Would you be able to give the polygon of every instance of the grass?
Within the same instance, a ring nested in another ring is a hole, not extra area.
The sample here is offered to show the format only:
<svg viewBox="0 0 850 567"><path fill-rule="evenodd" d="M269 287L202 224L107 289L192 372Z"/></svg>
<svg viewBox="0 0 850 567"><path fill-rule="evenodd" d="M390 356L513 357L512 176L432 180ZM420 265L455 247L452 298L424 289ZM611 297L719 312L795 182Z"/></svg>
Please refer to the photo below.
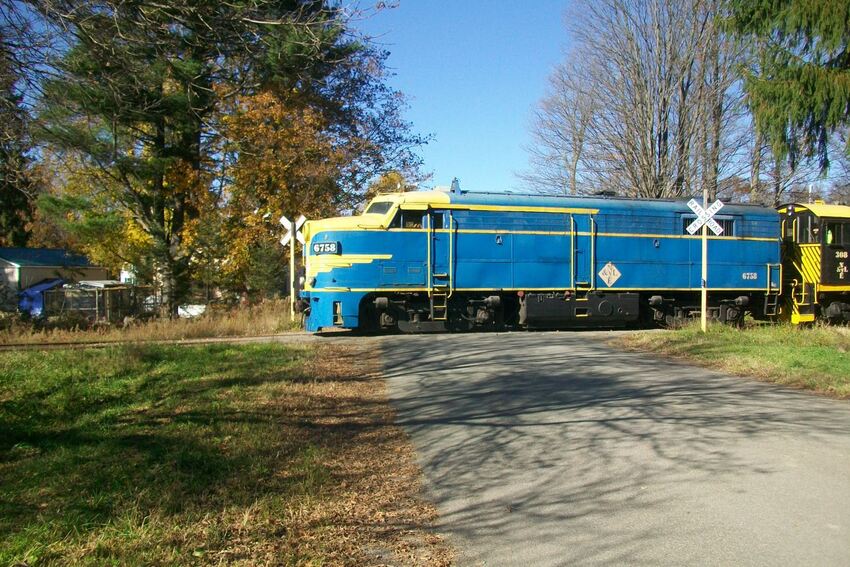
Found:
<svg viewBox="0 0 850 567"><path fill-rule="evenodd" d="M0 354L0 564L38 565L175 565L220 564L331 565L372 563L366 550L380 550L398 564L445 564L450 556L439 539L423 530L435 512L416 498L418 473L408 441L393 423L380 378L371 366L374 357L350 347L333 350L277 345L209 345L197 347L139 345L82 350L21 351Z"/></svg>
<svg viewBox="0 0 850 567"><path fill-rule="evenodd" d="M800 328L788 325L767 325L753 326L740 330L721 325L712 325L706 334L701 333L698 324L681 329L638 333L624 337L619 341L624 347L668 355L739 375L753 376L763 380L810 390L840 398L850 398L850 330L841 327L819 326L811 328Z"/></svg>
<svg viewBox="0 0 850 567"><path fill-rule="evenodd" d="M134 323L126 327L115 325L85 330L56 328L44 329L29 323L13 322L0 327L0 345L52 343L129 342L161 341L217 337L252 336L270 335L301 329L300 318L291 321L288 300L272 300L250 307L225 311L214 311L209 314L190 319L154 319L150 321Z"/></svg>

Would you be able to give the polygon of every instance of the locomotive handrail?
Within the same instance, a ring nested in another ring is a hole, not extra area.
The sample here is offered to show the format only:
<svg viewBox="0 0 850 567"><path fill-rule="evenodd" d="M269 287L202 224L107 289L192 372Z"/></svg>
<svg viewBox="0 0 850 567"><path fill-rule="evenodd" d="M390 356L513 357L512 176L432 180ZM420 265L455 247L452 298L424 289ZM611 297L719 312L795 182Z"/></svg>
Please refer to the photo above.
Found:
<svg viewBox="0 0 850 567"><path fill-rule="evenodd" d="M431 254L433 223L433 215L428 214L428 228L426 232L426 250L427 258L426 262L427 266L427 280L426 278L428 296L430 297L432 293L432 275ZM430 213L430 208L428 212Z"/></svg>
<svg viewBox="0 0 850 567"><path fill-rule="evenodd" d="M453 269L453 248L454 234L453 230L454 224L453 218L451 210L448 211L449 229L448 235L449 241L448 267L447 271L448 275L448 291L447 300L452 296L453 290L453 282L454 278Z"/></svg>
<svg viewBox="0 0 850 567"><path fill-rule="evenodd" d="M782 291L783 281L782 283L783 269L781 263L767 263L766 266L767 272L766 293L769 294L774 293L773 289L776 289L776 294L781 295ZM772 280L771 276L775 268L778 268L778 285L774 288L772 285Z"/></svg>
<svg viewBox="0 0 850 567"><path fill-rule="evenodd" d="M803 271L802 266L799 264L792 258L791 261L792 264L796 270L800 275L802 281L805 281L805 275Z"/></svg>
<svg viewBox="0 0 850 567"><path fill-rule="evenodd" d="M576 288L575 279L575 252L576 248L575 243L575 220L573 214L570 213L570 237L571 242L570 259L570 287L574 292Z"/></svg>
<svg viewBox="0 0 850 567"><path fill-rule="evenodd" d="M589 215L590 229L590 246L591 250L590 259L590 271L589 275L590 283L590 291L594 290L596 286L596 275L595 266L596 262L595 255L596 252L595 247L595 242L596 222L592 214Z"/></svg>

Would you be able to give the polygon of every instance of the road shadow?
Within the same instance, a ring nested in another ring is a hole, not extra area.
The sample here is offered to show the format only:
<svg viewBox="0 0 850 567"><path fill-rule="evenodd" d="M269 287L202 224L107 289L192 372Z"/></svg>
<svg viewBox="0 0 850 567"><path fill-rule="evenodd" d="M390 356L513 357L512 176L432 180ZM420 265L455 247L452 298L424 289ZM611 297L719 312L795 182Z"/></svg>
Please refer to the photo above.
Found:
<svg viewBox="0 0 850 567"><path fill-rule="evenodd" d="M735 378L639 354L614 351L605 345L606 333L520 333L478 336L392 337L383 340L384 368L399 421L413 439L427 480L426 490L441 511L441 528L456 536L459 547L470 547L465 561L475 564L493 557L479 552L482 542L503 545L504 563L550 564L571 563L652 563L658 560L654 548L670 539L671 529L679 539L687 539L688 522L675 525L680 497L697 482L729 482L733 487L739 474L768 476L776 472L777 463L749 455L739 444L787 436L825 439L844 435L850 425L850 405L742 378ZM670 510L669 521L661 522L642 513L648 509ZM510 541L527 541L523 546L511 546Z"/></svg>

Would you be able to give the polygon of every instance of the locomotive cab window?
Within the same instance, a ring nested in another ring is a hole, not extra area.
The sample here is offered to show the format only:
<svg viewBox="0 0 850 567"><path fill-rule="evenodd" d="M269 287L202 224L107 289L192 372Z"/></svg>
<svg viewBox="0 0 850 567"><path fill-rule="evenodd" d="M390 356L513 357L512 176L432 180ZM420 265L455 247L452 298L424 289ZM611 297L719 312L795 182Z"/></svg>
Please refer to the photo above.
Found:
<svg viewBox="0 0 850 567"><path fill-rule="evenodd" d="M395 217L390 225L390 228L415 229L421 229L423 226L423 214L421 211L407 210L400 210Z"/></svg>
<svg viewBox="0 0 850 567"><path fill-rule="evenodd" d="M842 222L827 221L825 224L824 237L824 243L827 245L846 245L850 244L850 223Z"/></svg>
<svg viewBox="0 0 850 567"><path fill-rule="evenodd" d="M394 203L390 201L380 201L378 202L372 202L368 207L365 212L365 214L379 214L383 215L387 213L393 205Z"/></svg>
<svg viewBox="0 0 850 567"><path fill-rule="evenodd" d="M431 213L431 221L433 229L440 229L444 228L444 213L440 212Z"/></svg>
<svg viewBox="0 0 850 567"><path fill-rule="evenodd" d="M784 240L789 241L793 241L795 238L794 230L795 228L794 218L789 217L782 221L782 225L784 233L783 236Z"/></svg>
<svg viewBox="0 0 850 567"><path fill-rule="evenodd" d="M818 244L821 242L820 231L820 224L817 218L810 214L801 214L797 219L797 231L796 238L799 243L804 244Z"/></svg>
<svg viewBox="0 0 850 567"><path fill-rule="evenodd" d="M735 222L733 218L714 217L714 220L721 226L722 230L721 237L732 237L736 235L735 230ZM682 234L687 235L691 235L686 228L696 219L696 215L687 215L682 218ZM709 228L709 235L714 237L713 233ZM695 235L701 235L701 230L695 233Z"/></svg>

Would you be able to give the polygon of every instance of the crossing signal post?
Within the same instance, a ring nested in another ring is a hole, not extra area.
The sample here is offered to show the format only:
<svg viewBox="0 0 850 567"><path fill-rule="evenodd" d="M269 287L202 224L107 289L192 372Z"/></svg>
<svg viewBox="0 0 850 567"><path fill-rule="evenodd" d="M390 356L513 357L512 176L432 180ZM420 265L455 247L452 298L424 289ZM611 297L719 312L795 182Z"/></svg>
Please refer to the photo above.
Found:
<svg viewBox="0 0 850 567"><path fill-rule="evenodd" d="M708 269L707 254L708 228L717 236L722 235L723 229L712 217L724 206L721 201L717 200L710 206L708 206L707 190L704 190L702 206L693 198L686 204L698 216L686 229L691 234L695 234L698 230L702 229L702 258L701 281L701 329L704 334L707 330L707 289Z"/></svg>
<svg viewBox="0 0 850 567"><path fill-rule="evenodd" d="M289 220L286 216L281 216L279 223L287 230L279 242L284 246L289 245L290 249L289 290L290 288L290 314L291 320L294 320L295 308L295 241L299 242L305 246L305 239L303 234L300 229L307 220L302 214L294 222Z"/></svg>

